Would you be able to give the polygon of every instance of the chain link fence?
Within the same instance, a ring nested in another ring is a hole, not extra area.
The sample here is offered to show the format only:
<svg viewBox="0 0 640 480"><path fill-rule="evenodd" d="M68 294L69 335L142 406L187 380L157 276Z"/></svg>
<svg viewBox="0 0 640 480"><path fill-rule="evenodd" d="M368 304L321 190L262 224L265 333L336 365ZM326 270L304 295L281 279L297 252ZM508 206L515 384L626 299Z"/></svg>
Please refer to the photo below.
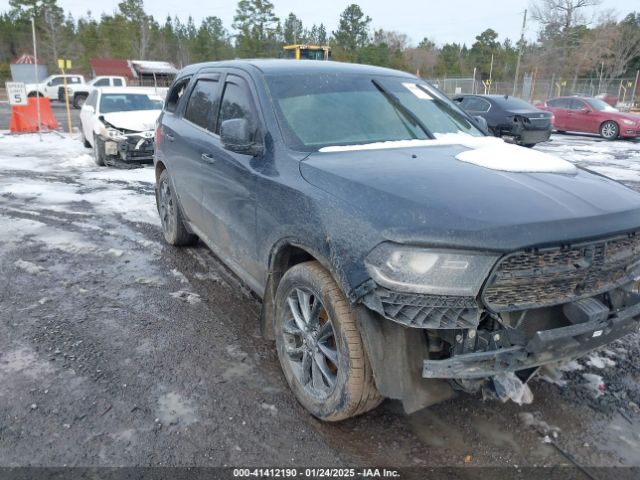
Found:
<svg viewBox="0 0 640 480"><path fill-rule="evenodd" d="M490 81L469 77L446 77L426 79L451 97L459 94L483 94L514 95L531 102L543 101L551 97L569 95L592 96L603 95L614 101L623 109L639 108L640 95L633 95L634 86L636 82L636 78L620 78L606 83L597 78L590 78L564 79L553 76L549 78L539 78L525 73L515 89L513 81ZM632 97L635 105L631 105Z"/></svg>

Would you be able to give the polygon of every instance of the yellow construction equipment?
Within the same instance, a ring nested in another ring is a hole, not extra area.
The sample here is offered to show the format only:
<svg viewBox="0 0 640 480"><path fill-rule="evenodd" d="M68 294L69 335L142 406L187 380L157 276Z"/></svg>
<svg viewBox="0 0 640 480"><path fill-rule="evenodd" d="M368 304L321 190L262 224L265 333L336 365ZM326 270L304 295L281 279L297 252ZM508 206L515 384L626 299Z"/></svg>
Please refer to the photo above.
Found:
<svg viewBox="0 0 640 480"><path fill-rule="evenodd" d="M312 45L306 44L297 44L293 45L287 45L283 47L285 58L289 58L299 60L309 59L310 60L329 60L331 56L331 47L327 46Z"/></svg>

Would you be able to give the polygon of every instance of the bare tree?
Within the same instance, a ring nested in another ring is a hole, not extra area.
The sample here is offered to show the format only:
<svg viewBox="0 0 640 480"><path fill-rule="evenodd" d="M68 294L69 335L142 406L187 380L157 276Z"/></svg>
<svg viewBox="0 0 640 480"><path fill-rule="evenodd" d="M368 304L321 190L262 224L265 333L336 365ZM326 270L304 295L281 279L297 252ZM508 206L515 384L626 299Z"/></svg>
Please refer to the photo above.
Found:
<svg viewBox="0 0 640 480"><path fill-rule="evenodd" d="M532 18L545 27L549 27L557 29L561 31L567 31L572 28L579 25L583 25L587 23L584 10L589 7L593 7L600 4L602 0L536 0L531 6Z"/></svg>
<svg viewBox="0 0 640 480"><path fill-rule="evenodd" d="M541 66L563 76L571 76L575 78L580 67L576 68L576 58L575 54L584 43L588 32L587 25L594 20L586 16L589 8L599 5L601 0L536 0L530 6L532 17L540 26L539 35L539 40L541 47Z"/></svg>
<svg viewBox="0 0 640 480"><path fill-rule="evenodd" d="M598 28L602 32L603 42L603 48L599 59L602 63L603 67L603 81L605 85L609 84L612 80L624 74L634 59L640 57L640 28L626 21L618 23L609 23Z"/></svg>

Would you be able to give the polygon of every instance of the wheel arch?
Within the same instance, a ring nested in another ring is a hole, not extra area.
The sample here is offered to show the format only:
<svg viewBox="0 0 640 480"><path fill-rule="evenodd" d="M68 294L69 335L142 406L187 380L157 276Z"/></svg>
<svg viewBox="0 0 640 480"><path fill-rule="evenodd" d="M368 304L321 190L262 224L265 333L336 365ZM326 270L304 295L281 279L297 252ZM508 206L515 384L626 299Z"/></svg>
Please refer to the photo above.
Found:
<svg viewBox="0 0 640 480"><path fill-rule="evenodd" d="M297 239L286 238L281 240L274 244L269 254L267 279L263 296L260 324L262 334L267 338L274 339L273 322L272 323L275 304L275 294L282 278L286 272L295 265L308 261L318 261L324 268L328 270L336 282L341 288L344 294L344 287L337 278L327 255Z"/></svg>

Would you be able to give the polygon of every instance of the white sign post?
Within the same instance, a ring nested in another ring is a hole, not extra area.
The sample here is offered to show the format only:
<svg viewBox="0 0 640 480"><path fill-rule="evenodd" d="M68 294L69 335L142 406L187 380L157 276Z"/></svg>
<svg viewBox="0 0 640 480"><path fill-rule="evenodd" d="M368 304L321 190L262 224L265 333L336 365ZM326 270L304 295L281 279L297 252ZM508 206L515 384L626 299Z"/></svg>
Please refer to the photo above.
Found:
<svg viewBox="0 0 640 480"><path fill-rule="evenodd" d="M5 82L6 90L10 105L27 105L28 103L26 89L25 84L21 82Z"/></svg>

